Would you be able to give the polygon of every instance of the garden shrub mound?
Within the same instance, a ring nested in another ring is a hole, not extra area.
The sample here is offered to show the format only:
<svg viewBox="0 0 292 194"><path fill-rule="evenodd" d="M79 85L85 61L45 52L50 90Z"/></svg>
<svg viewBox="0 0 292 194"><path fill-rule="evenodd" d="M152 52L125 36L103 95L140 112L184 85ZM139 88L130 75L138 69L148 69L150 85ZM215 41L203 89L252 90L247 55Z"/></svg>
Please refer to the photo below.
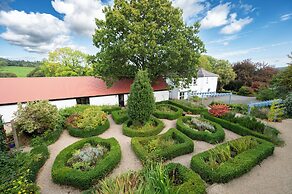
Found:
<svg viewBox="0 0 292 194"><path fill-rule="evenodd" d="M131 143L133 149L136 154L141 161L144 162L148 160L166 160L174 158L181 155L187 154L193 152L194 148L194 144L192 140L184 134L176 129L172 128L165 133L157 136L147 137L138 137L132 138Z"/></svg>
<svg viewBox="0 0 292 194"><path fill-rule="evenodd" d="M112 117L116 124L121 124L128 120L129 118L127 114L127 110L126 109L122 109L122 110L113 111L112 113Z"/></svg>
<svg viewBox="0 0 292 194"><path fill-rule="evenodd" d="M97 185L89 190L85 191L84 194L103 193L117 193L121 194L136 193L162 193L193 194L202 194L206 193L206 188L204 182L198 174L180 164L176 163L172 163L165 165L158 163L154 163L144 167L141 171L130 171L114 178L106 178Z"/></svg>
<svg viewBox="0 0 292 194"><path fill-rule="evenodd" d="M170 100L165 102L166 103L168 103L175 106L180 108L184 110L185 112L193 114L201 114L203 112L207 112L207 107L206 109L203 105L201 106L194 105L194 104L185 100Z"/></svg>
<svg viewBox="0 0 292 194"><path fill-rule="evenodd" d="M52 170L52 178L54 182L59 184L70 185L82 189L87 189L92 186L94 182L103 178L117 166L121 159L121 149L116 139L112 138L108 139L103 139L96 137L92 137L79 141L69 146L60 152L56 158L53 165Z"/></svg>
<svg viewBox="0 0 292 194"><path fill-rule="evenodd" d="M154 113L152 114L156 117L162 119L166 119L173 120L179 118L181 116L182 116L183 111L182 109L172 105L168 104L158 104L160 105L156 105L156 109Z"/></svg>
<svg viewBox="0 0 292 194"><path fill-rule="evenodd" d="M131 120L127 120L123 125L122 130L123 130L123 134L130 137L146 137L156 135L160 133L163 129L164 127L164 123L158 119L154 117L151 117L149 121L145 124L142 126L138 127L133 125L133 123Z"/></svg>
<svg viewBox="0 0 292 194"><path fill-rule="evenodd" d="M66 122L67 128L68 130L70 135L76 137L83 137L83 138L87 137L96 136L103 133L105 131L110 127L110 124L107 118L107 114L104 112L98 107L96 107L92 106L85 109L80 113L78 114L73 114L67 118Z"/></svg>
<svg viewBox="0 0 292 194"><path fill-rule="evenodd" d="M205 141L209 143L213 144L221 142L225 139L225 133L222 127L218 124L202 118L198 117L185 116L178 119L176 125L177 129L185 134L192 139L195 140Z"/></svg>
<svg viewBox="0 0 292 194"><path fill-rule="evenodd" d="M266 125L259 121L258 121L254 118L248 116L244 116L236 117L234 113L229 113L222 117L221 118L215 117L207 113L208 114L203 114L204 118L217 123L219 124L226 129L227 129L236 133L243 136L251 135L268 141L272 142L277 145L279 145L283 143L284 142L278 138L279 131L276 129Z"/></svg>
<svg viewBox="0 0 292 194"><path fill-rule="evenodd" d="M231 180L244 174L249 171L263 160L269 156L273 154L274 148L273 144L264 140L254 137L250 136L246 136L220 145L212 149L198 154L192 157L191 162L191 169L198 173L205 181L213 183L215 182L220 183L225 183Z"/></svg>

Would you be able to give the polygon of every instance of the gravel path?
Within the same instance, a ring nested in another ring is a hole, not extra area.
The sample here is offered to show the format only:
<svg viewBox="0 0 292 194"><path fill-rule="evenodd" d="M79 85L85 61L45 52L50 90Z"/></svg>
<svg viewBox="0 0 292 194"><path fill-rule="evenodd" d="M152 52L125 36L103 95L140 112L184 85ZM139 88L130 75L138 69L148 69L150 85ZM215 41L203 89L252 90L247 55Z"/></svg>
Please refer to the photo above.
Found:
<svg viewBox="0 0 292 194"><path fill-rule="evenodd" d="M282 148L276 148L274 155L265 160L261 166L257 166L250 172L226 184L214 184L208 187L208 193L213 194L225 194L242 193L247 194L292 193L292 152L289 151L292 150L292 120L286 120L281 123L275 123L271 124L281 131L281 135L287 145ZM51 194L80 193L80 191L72 187L58 185L52 182L51 175L51 171L52 165L58 153L66 147L81 139L71 137L66 130L65 130L58 141L56 143L49 146L50 153L50 157L39 173L37 180L37 184L40 186L42 194ZM137 170L142 168L141 163L132 150L130 142L132 139L122 134L122 125L116 125L110 116L110 129L98 137L107 138L113 137L117 139L120 144L122 152L122 158L120 163L109 176L114 177L130 170ZM195 151L192 153L174 158L168 162L178 162L188 167L190 166L191 157L196 154L214 147L215 146L201 141L194 141ZM163 119L162 121L165 123L165 127L161 133L165 133L168 129L176 126L176 121L172 121ZM225 129L226 137L226 141L238 138L240 136Z"/></svg>

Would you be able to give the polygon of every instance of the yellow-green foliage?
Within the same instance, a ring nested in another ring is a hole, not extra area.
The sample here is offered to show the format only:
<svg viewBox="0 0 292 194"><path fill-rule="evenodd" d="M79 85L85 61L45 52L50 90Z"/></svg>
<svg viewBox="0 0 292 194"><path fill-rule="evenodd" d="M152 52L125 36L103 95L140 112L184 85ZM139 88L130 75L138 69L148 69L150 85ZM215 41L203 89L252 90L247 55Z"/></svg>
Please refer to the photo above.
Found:
<svg viewBox="0 0 292 194"><path fill-rule="evenodd" d="M272 122L275 121L281 121L283 118L284 112L284 108L281 106L282 105L276 102L273 102L271 108L270 107L270 112L268 114L268 121Z"/></svg>
<svg viewBox="0 0 292 194"><path fill-rule="evenodd" d="M87 130L93 129L99 126L104 125L107 119L107 114L104 112L98 107L90 107L86 109L80 114L81 119L77 121L77 124L78 128L84 129Z"/></svg>

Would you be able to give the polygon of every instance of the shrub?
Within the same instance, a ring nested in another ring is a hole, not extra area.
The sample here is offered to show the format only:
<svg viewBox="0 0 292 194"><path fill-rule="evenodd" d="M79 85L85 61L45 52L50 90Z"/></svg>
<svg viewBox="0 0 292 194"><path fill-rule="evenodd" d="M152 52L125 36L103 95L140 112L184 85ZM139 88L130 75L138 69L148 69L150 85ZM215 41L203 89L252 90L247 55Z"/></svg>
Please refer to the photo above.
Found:
<svg viewBox="0 0 292 194"><path fill-rule="evenodd" d="M96 137L93 137L81 140L69 146L60 152L56 158L53 164L52 171L52 178L54 182L59 184L70 185L82 189L88 189L96 181L101 179L106 176L109 172L113 170L120 161L121 159L121 149L116 139L112 138L108 139L103 139ZM87 143L94 145L100 144L105 147L109 150L107 154L98 163L95 167L87 171L83 171L72 168L66 165L67 161L71 158L74 151L79 149L83 147Z"/></svg>
<svg viewBox="0 0 292 194"><path fill-rule="evenodd" d="M113 110L114 111L122 110L120 109L122 108L117 105L102 105L101 107L100 105L101 110L108 114L112 114Z"/></svg>
<svg viewBox="0 0 292 194"><path fill-rule="evenodd" d="M180 108L176 107L172 105L166 104L159 104L161 105L157 105L156 108L155 112L152 114L156 117L162 119L166 119L173 120L179 118L181 115L182 117L183 110Z"/></svg>
<svg viewBox="0 0 292 194"><path fill-rule="evenodd" d="M164 123L158 119L154 117L150 117L152 118L146 123L142 126L135 126L131 120L126 120L128 121L124 122L123 127L122 125L123 134L130 137L144 137L156 135L160 133L163 129L164 127Z"/></svg>
<svg viewBox="0 0 292 194"><path fill-rule="evenodd" d="M227 104L223 102L220 102L214 101L209 104L211 105L223 104L227 106L228 106L230 111L237 112L237 113L246 114L248 111L248 105L244 104Z"/></svg>
<svg viewBox="0 0 292 194"><path fill-rule="evenodd" d="M284 109L283 104L277 102L273 102L270 108L270 110L268 114L268 121L273 122L282 121L284 113Z"/></svg>
<svg viewBox="0 0 292 194"><path fill-rule="evenodd" d="M193 114L201 114L203 112L207 112L207 109L206 108L202 106L198 106L193 104L192 103L185 100L169 100L168 103L175 106L180 108L184 110L186 112Z"/></svg>
<svg viewBox="0 0 292 194"><path fill-rule="evenodd" d="M289 93L287 96L287 97L284 102L285 109L285 113L286 113L288 117L292 117L292 93Z"/></svg>
<svg viewBox="0 0 292 194"><path fill-rule="evenodd" d="M187 123L187 121L192 121L190 120L194 117L186 116L184 117L182 117L177 120L176 125L177 129L185 134L192 139L195 140L205 141L212 144L218 143L223 141L225 137L225 133L223 129L219 124L209 121L205 119L199 118L200 121L206 122L212 126L213 126L215 131L213 132L207 131L209 130L205 130L199 131L201 130L196 130L190 127Z"/></svg>
<svg viewBox="0 0 292 194"><path fill-rule="evenodd" d="M43 133L47 130L55 130L60 123L60 118L57 107L51 104L47 101L36 101L34 102L29 102L25 105L27 106L22 106L22 104L18 104L18 109L15 115L16 116L15 121L14 123L16 128L22 132L42 134Z"/></svg>
<svg viewBox="0 0 292 194"><path fill-rule="evenodd" d="M134 82L131 86L131 89L127 104L128 106L128 114L129 118L133 121L134 125L141 125L145 124L149 120L155 109L155 101L152 87L149 80L147 71L145 71L139 70L135 78Z"/></svg>
<svg viewBox="0 0 292 194"><path fill-rule="evenodd" d="M212 149L198 154L192 157L191 164L191 169L200 175L205 181L213 183L216 182L221 183L225 183L244 174L249 171L263 160L269 156L273 154L274 149L274 145L264 140L253 137L247 136L219 145ZM256 141L249 145L245 145L251 141ZM246 147L244 152L242 147Z"/></svg>
<svg viewBox="0 0 292 194"><path fill-rule="evenodd" d="M64 130L60 127L58 127L58 128L52 131L46 131L42 134L38 136L37 136L31 140L31 146L35 146L43 144L47 145L47 146L52 144L56 142L59 138L63 131Z"/></svg>
<svg viewBox="0 0 292 194"><path fill-rule="evenodd" d="M69 107L62 109L61 108L59 112L61 116L65 119L74 114L80 114L86 109L90 107L96 107L98 106L84 105L78 105L70 107Z"/></svg>
<svg viewBox="0 0 292 194"><path fill-rule="evenodd" d="M243 86L239 89L238 94L238 95L247 96L249 96L253 95L254 92L252 88L245 86Z"/></svg>
<svg viewBox="0 0 292 194"><path fill-rule="evenodd" d="M257 118L264 119L268 119L268 114L270 109L266 107L264 108L253 107L251 110L250 115L255 117Z"/></svg>
<svg viewBox="0 0 292 194"><path fill-rule="evenodd" d="M2 119L0 115L0 152L5 152L9 149L8 148L6 140L6 135L2 121Z"/></svg>
<svg viewBox="0 0 292 194"><path fill-rule="evenodd" d="M208 112L214 116L216 117L220 117L228 113L229 111L229 107L227 105L223 104L213 104L215 105L211 105L210 108L211 108Z"/></svg>
<svg viewBox="0 0 292 194"><path fill-rule="evenodd" d="M243 86L243 82L239 80L233 80L228 83L228 84L223 87L225 90L229 90L238 92L241 87Z"/></svg>
<svg viewBox="0 0 292 194"><path fill-rule="evenodd" d="M112 113L112 117L116 124L121 124L128 120L129 119L128 116L127 111L126 109L122 109L122 110L113 111Z"/></svg>
<svg viewBox="0 0 292 194"><path fill-rule="evenodd" d="M12 77L16 77L18 76L14 73L6 72L0 72L0 78Z"/></svg>
<svg viewBox="0 0 292 194"><path fill-rule="evenodd" d="M141 161L145 162L148 160L166 160L174 158L181 155L187 154L193 152L194 148L194 144L192 140L188 137L176 129L172 128L173 129L170 129L165 133L161 135L149 137L136 137L132 138L131 143L131 145L134 151L138 157ZM166 141L166 143L165 144L161 141ZM169 143L169 145L166 144Z"/></svg>
<svg viewBox="0 0 292 194"><path fill-rule="evenodd" d="M263 101L276 99L277 97L276 91L270 88L263 88L261 89L260 89L256 95L256 99Z"/></svg>

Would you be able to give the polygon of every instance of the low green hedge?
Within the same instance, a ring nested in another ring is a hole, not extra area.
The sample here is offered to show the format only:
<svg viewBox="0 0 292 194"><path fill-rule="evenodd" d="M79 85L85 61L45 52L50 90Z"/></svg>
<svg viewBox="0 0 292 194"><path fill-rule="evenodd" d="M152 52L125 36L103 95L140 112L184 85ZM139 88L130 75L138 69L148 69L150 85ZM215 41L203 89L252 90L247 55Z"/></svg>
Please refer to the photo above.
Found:
<svg viewBox="0 0 292 194"><path fill-rule="evenodd" d="M186 112L191 112L193 114L201 114L203 112L207 112L207 108L199 107L195 107L195 105L194 105L190 102L185 101L173 100L169 100L169 104L171 104L178 107L182 109Z"/></svg>
<svg viewBox="0 0 292 194"><path fill-rule="evenodd" d="M117 106L103 105L102 107L101 105L101 110L107 113L108 114L112 114L113 111L116 111L121 110L121 107Z"/></svg>
<svg viewBox="0 0 292 194"><path fill-rule="evenodd" d="M95 181L103 178L117 166L121 159L121 150L120 146L118 142L115 138L105 139L95 137L85 139L81 140L69 146L60 152L56 158L53 164L52 169L52 178L54 182L59 184L70 185L84 190L90 188ZM99 163L92 169L88 171L82 171L71 168L66 166L66 162L70 159L75 150L82 148L86 143L95 144L101 144L109 149L109 151Z"/></svg>
<svg viewBox="0 0 292 194"><path fill-rule="evenodd" d="M194 130L190 128L185 124L184 123L187 119L191 119L193 117L189 116L185 116L180 118L179 118L176 123L176 125L177 129L185 134L192 139L195 140L205 141L212 144L220 143L220 142L224 141L225 137L225 133L222 127L218 124L205 119L200 118L200 119L205 120L210 123L215 127L215 132L213 133L205 131L200 131Z"/></svg>
<svg viewBox="0 0 292 194"><path fill-rule="evenodd" d="M31 145L33 146L37 146L43 144L43 143L48 146L49 145L50 145L56 142L59 138L63 131L62 127L59 127L59 128L53 131L50 131L46 132L43 134L32 139L31 141Z"/></svg>
<svg viewBox="0 0 292 194"><path fill-rule="evenodd" d="M114 111L112 113L112 117L116 124L121 124L125 122L129 119L127 113L125 109L120 110Z"/></svg>
<svg viewBox="0 0 292 194"><path fill-rule="evenodd" d="M273 142L272 138L260 133L247 128L240 125L236 123L233 123L223 119L216 117L213 116L208 113L204 113L206 114L203 114L203 117L211 121L215 122L219 124L226 129L230 130L231 131L240 135L245 136L249 135L257 137L268 141Z"/></svg>
<svg viewBox="0 0 292 194"><path fill-rule="evenodd" d="M110 126L108 119L107 119L104 125L101 125L97 127L94 129L90 130L86 130L75 128L68 124L67 127L69 134L74 137L79 137L83 138L95 136L99 135L106 131Z"/></svg>
<svg viewBox="0 0 292 194"><path fill-rule="evenodd" d="M163 122L158 119L154 117L152 117L151 120L153 120L157 125L156 127L150 130L136 130L129 127L127 126L131 125L132 121L130 120L126 120L128 121L124 122L122 129L123 130L123 134L129 137L146 137L156 135L160 133L163 129L165 125L164 124Z"/></svg>
<svg viewBox="0 0 292 194"><path fill-rule="evenodd" d="M220 183L225 183L244 174L249 171L263 160L269 156L273 154L274 149L274 145L271 143L261 139L253 137L260 143L257 146L251 149L245 151L237 155L233 158L223 163L216 169L212 169L205 161L208 156L214 152L214 149L222 148L226 147L228 143L232 142L233 143L240 139L235 140L219 145L215 148L198 154L192 157L191 162L191 169L200 175L205 181L213 183L215 182ZM250 138L250 136L246 136L239 139L246 138Z"/></svg>
<svg viewBox="0 0 292 194"><path fill-rule="evenodd" d="M192 140L184 134L176 129L175 128L171 128L165 133L157 136L147 137L136 137L132 138L131 143L131 145L134 151L138 157L141 161L145 162L150 159L159 159L166 160L174 158L178 156L179 156L193 152L194 148L194 144ZM157 138L162 136L175 138L179 143L170 146L166 149L162 150L156 150L150 153L144 148L143 144Z"/></svg>
<svg viewBox="0 0 292 194"><path fill-rule="evenodd" d="M160 105L156 105L156 109L154 113L152 114L156 117L162 119L166 119L173 120L179 118L181 116L182 116L183 111L182 109L172 105L168 104L158 104ZM169 108L175 112L164 112L160 110L159 111L159 107L162 107L165 106Z"/></svg>
<svg viewBox="0 0 292 194"><path fill-rule="evenodd" d="M178 163L170 163L165 166L168 172L170 173L171 171L178 170L179 175L183 180L182 184L177 185L173 186L173 190L172 193L183 194L205 194L206 192L206 187L204 182L199 175L194 172L186 167Z"/></svg>

